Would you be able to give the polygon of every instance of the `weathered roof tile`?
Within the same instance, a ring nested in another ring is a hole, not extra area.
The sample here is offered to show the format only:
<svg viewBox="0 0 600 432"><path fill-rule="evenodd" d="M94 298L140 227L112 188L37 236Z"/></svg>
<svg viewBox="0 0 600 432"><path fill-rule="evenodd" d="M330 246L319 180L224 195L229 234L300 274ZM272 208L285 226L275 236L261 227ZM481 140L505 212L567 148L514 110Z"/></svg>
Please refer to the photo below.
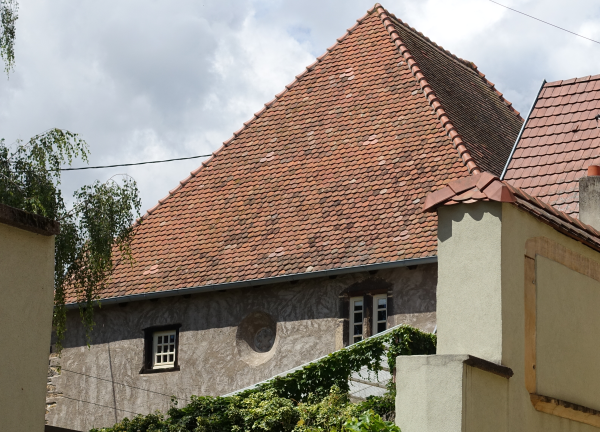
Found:
<svg viewBox="0 0 600 432"><path fill-rule="evenodd" d="M436 255L437 222L435 215L421 213L425 196L448 183L483 168L499 174L521 126L520 116L499 97L471 63L451 55L377 5L342 39L253 118L208 161L142 218L132 246L134 265L119 262L103 298L208 285ZM475 185L483 176L467 180Z"/></svg>

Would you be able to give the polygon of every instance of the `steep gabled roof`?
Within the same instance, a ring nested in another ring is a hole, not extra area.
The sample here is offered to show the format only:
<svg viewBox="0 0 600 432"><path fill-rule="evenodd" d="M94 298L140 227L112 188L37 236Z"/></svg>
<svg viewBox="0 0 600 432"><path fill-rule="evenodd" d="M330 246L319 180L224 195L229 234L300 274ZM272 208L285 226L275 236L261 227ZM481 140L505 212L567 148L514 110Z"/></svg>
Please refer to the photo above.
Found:
<svg viewBox="0 0 600 432"><path fill-rule="evenodd" d="M600 161L600 144L598 124L596 117L600 112L600 74L592 77L588 77L545 83L541 90L515 149L504 176L505 180L576 218L579 212L579 178L584 177L587 167Z"/></svg>
<svg viewBox="0 0 600 432"><path fill-rule="evenodd" d="M437 217L420 211L424 197L453 179L469 175L488 163L480 154L505 151L501 141L487 147L476 143L467 128L475 129L479 121L477 110L447 109L412 56L414 39L426 44L431 55L453 78L433 78L434 82L453 87L453 93L475 92L480 105L504 106L507 114L497 121L496 129L510 135L506 140L515 142L519 117L474 68L426 40L377 5L350 30L250 120L206 162L144 216L133 244L134 265L119 264L104 298L214 285L434 256L436 252ZM405 43L398 34L402 32L414 38ZM459 107L469 98L461 96ZM454 124L465 125L465 133ZM450 107L452 98L444 95Z"/></svg>
<svg viewBox="0 0 600 432"><path fill-rule="evenodd" d="M394 27L410 53L406 57L414 59L434 91L437 98L453 124L480 170L500 175L508 158L523 121L520 115L495 87L472 63L456 57L398 19L393 19Z"/></svg>

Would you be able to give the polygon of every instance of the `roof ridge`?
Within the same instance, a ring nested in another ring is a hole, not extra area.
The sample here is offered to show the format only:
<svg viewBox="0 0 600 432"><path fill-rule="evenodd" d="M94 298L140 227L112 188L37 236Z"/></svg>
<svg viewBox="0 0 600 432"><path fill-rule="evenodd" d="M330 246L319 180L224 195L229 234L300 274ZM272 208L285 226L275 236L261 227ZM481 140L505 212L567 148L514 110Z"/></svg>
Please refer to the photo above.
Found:
<svg viewBox="0 0 600 432"><path fill-rule="evenodd" d="M367 11L367 13L360 18L356 20L356 24L347 29L341 37L336 39L336 43L329 47L324 54L316 58L315 62L306 67L304 71L297 75L293 81L285 86L285 89L275 95L274 99L264 104L263 108L254 114L252 118L245 122L243 122L243 126L235 132L229 139L225 140L220 148L213 152L209 158L201 163L200 167L195 170L191 171L189 176L182 180L178 186L169 191L168 195L158 200L158 203L146 211L144 215L137 219L133 226L135 226L142 222L143 219L146 218L156 211L165 201L193 178L197 176L203 168L207 166L212 160L253 122L293 87L297 84L300 79L305 76L306 73L310 72L340 43L348 36L368 17L376 11L377 4Z"/></svg>
<svg viewBox="0 0 600 432"><path fill-rule="evenodd" d="M451 59L477 76L495 92L502 102L521 120L523 119L519 112L513 106L511 102L506 99L502 93L495 88L495 84L487 79L485 74L482 73L478 68L476 64L470 61L459 57L434 41L404 21L398 18L392 13L388 12L389 16L399 24L403 26L420 38L426 42L432 45L442 53Z"/></svg>
<svg viewBox="0 0 600 432"><path fill-rule="evenodd" d="M374 7L378 13L383 25L406 62L426 97L429 103L446 132L454 147L458 152L461 159L471 174L477 174L482 172L466 147L461 135L459 135L445 110L442 106L433 89L425 77L419 66L400 37L397 30L393 26L392 21L386 9L382 7L378 2Z"/></svg>

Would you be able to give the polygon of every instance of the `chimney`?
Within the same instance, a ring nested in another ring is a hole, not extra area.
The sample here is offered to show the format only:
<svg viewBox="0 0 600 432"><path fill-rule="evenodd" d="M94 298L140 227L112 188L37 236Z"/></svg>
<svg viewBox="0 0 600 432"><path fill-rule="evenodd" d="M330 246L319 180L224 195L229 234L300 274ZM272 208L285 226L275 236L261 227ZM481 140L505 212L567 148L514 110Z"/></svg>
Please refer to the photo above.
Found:
<svg viewBox="0 0 600 432"><path fill-rule="evenodd" d="M600 230L600 166L596 165L592 165L588 167L587 176L579 179L579 217L580 221L593 227L598 230Z"/></svg>

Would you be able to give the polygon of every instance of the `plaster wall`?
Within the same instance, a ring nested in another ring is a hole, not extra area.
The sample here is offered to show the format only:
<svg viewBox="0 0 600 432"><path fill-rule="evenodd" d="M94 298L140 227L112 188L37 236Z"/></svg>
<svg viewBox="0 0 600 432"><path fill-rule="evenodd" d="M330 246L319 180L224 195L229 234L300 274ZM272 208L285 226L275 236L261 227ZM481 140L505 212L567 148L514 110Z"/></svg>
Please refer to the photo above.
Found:
<svg viewBox="0 0 600 432"><path fill-rule="evenodd" d="M433 356L398 356L397 361L397 374L396 422L404 432L455 431L461 431L463 420L463 390L464 368L463 361L468 357L465 355L437 355Z"/></svg>
<svg viewBox="0 0 600 432"><path fill-rule="evenodd" d="M469 355L446 355L414 356L401 356L397 358L397 367L399 372L397 379L396 420L403 432L464 432L468 431L479 432L507 432L507 401L508 379L464 364Z"/></svg>
<svg viewBox="0 0 600 432"><path fill-rule="evenodd" d="M600 359L600 345L598 341L600 330L600 282L585 276L543 256L538 256L536 260L537 288L536 367L537 383L537 393L600 410L600 397L597 392L600 387L600 373L590 373L598 368L598 359Z"/></svg>
<svg viewBox="0 0 600 432"><path fill-rule="evenodd" d="M438 237L438 255L445 258L439 260L439 279L437 292L438 354L470 354L490 361L500 363L502 356L501 246L502 208L497 203L487 202L481 202L466 206L448 206L439 208Z"/></svg>
<svg viewBox="0 0 600 432"><path fill-rule="evenodd" d="M435 327L435 289L437 281L437 265L422 265L412 270L405 267L380 271L375 274L361 273L343 275L334 279L324 278L250 288L194 295L189 298L180 296L151 301L132 302L124 306L104 307L96 311L91 348L87 347L77 311L69 312L67 334L61 361L61 374L52 378L52 383L56 388L51 400L56 403L47 415L48 424L79 430L112 425L123 418L170 408L170 394L178 397L180 406L185 405L191 395L221 395L246 387L341 348L343 325L340 294L357 283L383 281L391 285L392 314L387 321L389 326L406 323L431 332ZM179 356L180 371L148 374L140 374L143 361L143 327L180 323ZM250 359L237 340L238 327L244 318L258 311L268 314L276 324L276 338L272 350Z"/></svg>
<svg viewBox="0 0 600 432"><path fill-rule="evenodd" d="M515 373L507 382L506 390L493 390L507 395L505 400L492 401L490 409L507 410L507 430L511 432L591 431L600 429L600 416L584 408L573 409L571 403L598 410L600 398L597 390L600 378L600 370L596 367L599 351L597 342L600 330L600 322L597 311L600 306L600 253L565 235L509 203L484 202L467 205L463 204L439 209L439 218L438 354L471 354L508 367ZM472 410L472 421L480 422L480 426L469 426L466 416L461 431L480 430L491 414L482 406ZM495 388L491 385L470 389L484 399L485 392ZM562 400L569 403L548 402L539 403L539 395ZM413 406L412 410L426 410L426 407ZM402 420L400 412L397 418L400 425Z"/></svg>
<svg viewBox="0 0 600 432"><path fill-rule="evenodd" d="M600 370L596 367L598 352L597 342L600 331L597 315L600 287L597 282L558 263L537 255L535 278L538 293L536 331L539 336L535 343L537 353L536 370L539 366L536 383L538 395L548 390L551 394L545 395L594 408L600 403L600 396L596 390L600 377ZM502 302L503 352L502 363L514 370L514 375L509 381L509 431L598 431L596 427L583 423L535 410L525 383L526 358L525 303L524 286L526 282L524 261L527 241L534 238L548 239L555 249L560 247L596 265L600 264L600 253L564 235L525 212L510 204L502 204Z"/></svg>
<svg viewBox="0 0 600 432"><path fill-rule="evenodd" d="M1 429L13 432L42 432L44 428L44 406L46 374L52 324L54 253L54 237L37 234L0 223L0 290L2 297L0 304L0 346L2 346L2 368L0 372L0 409Z"/></svg>

